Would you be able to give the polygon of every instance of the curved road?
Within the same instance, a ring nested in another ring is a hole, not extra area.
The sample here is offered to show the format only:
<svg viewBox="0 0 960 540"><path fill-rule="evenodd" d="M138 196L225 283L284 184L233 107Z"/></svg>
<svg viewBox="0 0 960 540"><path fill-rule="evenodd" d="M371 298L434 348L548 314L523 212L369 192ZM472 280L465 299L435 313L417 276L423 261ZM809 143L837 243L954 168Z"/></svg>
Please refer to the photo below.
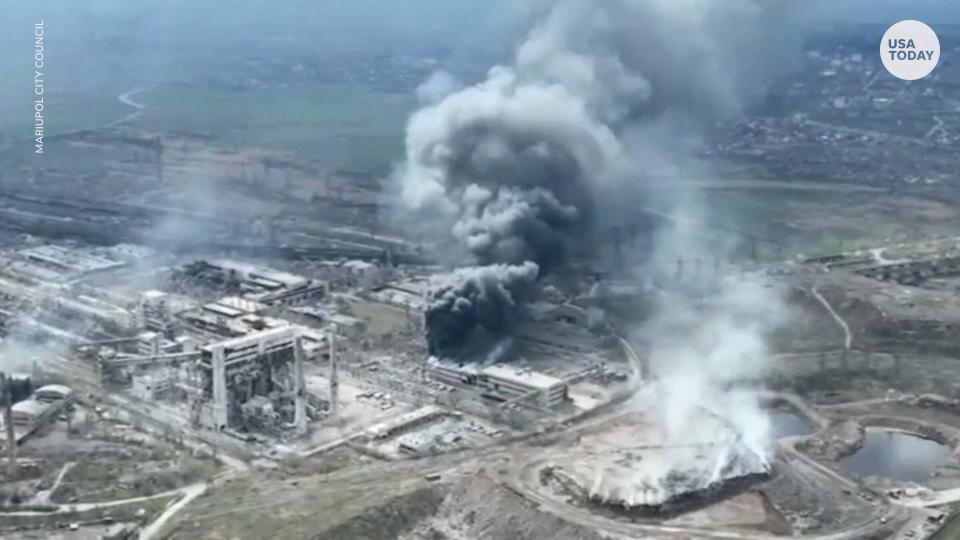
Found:
<svg viewBox="0 0 960 540"><path fill-rule="evenodd" d="M108 124L110 126L114 126L130 122L138 118L142 115L146 108L145 106L131 99L138 94L146 90L148 88L142 87L128 91L118 96L117 99L124 104L134 108L135 110L120 119Z"/></svg>
<svg viewBox="0 0 960 540"><path fill-rule="evenodd" d="M842 329L845 335L845 350L850 351L852 344L852 334L846 321L837 313L829 302L819 292L816 287L812 287L810 290L813 295L827 310Z"/></svg>
<svg viewBox="0 0 960 540"><path fill-rule="evenodd" d="M668 537L707 538L729 540L776 540L784 537L767 533L739 530L647 523L626 522L596 514L587 509L578 507L545 495L540 488L539 470L549 459L540 452L538 458L512 471L508 477L500 479L514 492L537 505L541 510L591 529L634 538L652 534ZM885 506L880 513L871 512L861 520L843 529L828 533L797 537L809 540L853 540L867 537L881 530L909 519L909 512L904 508L896 506ZM808 478L825 479L820 471L809 471ZM791 465L795 465L794 460L788 458ZM807 476L808 471L797 471Z"/></svg>

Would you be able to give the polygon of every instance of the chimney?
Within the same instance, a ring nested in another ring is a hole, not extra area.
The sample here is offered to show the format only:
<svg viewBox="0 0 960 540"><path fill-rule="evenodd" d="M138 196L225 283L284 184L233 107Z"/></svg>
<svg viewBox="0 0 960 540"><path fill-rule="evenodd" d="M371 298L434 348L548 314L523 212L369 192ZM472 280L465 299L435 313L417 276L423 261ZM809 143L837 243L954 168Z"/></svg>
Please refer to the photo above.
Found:
<svg viewBox="0 0 960 540"><path fill-rule="evenodd" d="M332 418L337 419L339 414L338 397L338 389L339 385L338 378L338 366L336 336L336 329L330 331L329 336L329 354L330 366L329 381L330 385L329 389L330 409Z"/></svg>

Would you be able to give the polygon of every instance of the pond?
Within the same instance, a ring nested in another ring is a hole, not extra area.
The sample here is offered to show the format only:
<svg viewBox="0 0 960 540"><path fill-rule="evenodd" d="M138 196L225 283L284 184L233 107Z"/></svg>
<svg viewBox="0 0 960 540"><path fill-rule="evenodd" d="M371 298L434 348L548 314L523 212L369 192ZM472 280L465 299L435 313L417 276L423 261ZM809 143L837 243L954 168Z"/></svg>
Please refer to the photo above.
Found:
<svg viewBox="0 0 960 540"><path fill-rule="evenodd" d="M790 409L782 408L775 408L767 411L770 422L770 428L773 439L778 439L792 436L805 435L812 432L812 424L810 420L804 416Z"/></svg>
<svg viewBox="0 0 960 540"><path fill-rule="evenodd" d="M951 453L950 447L929 439L907 433L877 429L868 429L863 447L853 454L839 461L841 468L848 473L862 477L879 476L895 480L923 484L929 479L937 467L947 462Z"/></svg>

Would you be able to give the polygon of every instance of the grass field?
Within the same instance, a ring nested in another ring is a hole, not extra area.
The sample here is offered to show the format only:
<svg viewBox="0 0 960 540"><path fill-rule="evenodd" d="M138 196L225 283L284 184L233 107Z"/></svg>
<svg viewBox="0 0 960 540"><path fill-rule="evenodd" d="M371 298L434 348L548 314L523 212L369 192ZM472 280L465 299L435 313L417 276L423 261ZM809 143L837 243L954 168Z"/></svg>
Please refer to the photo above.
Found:
<svg viewBox="0 0 960 540"><path fill-rule="evenodd" d="M388 538L396 538L387 527L403 527L386 519L379 509L386 507L389 512L397 501L411 503L415 508L403 507L407 514L414 514L422 505L424 510L435 510L435 501L423 500L422 490L435 489L423 477L423 471L415 465L377 463L358 468L357 457L341 457L353 463L339 463L330 470L294 467L285 464L280 471L257 472L216 486L195 501L180 514L168 537L172 540L185 540L243 538L261 538L298 540L304 538L375 538L364 525L380 526L378 530ZM318 464L329 457L325 456L310 459ZM307 476L287 476L302 472Z"/></svg>
<svg viewBox="0 0 960 540"><path fill-rule="evenodd" d="M387 93L356 85L313 85L304 87L239 91L209 87L172 84L148 90L134 98L148 108L138 122L145 128L168 132L188 131L209 134L218 145L229 147L255 146L293 152L297 158L325 169L350 171L365 174L383 174L402 156L404 127L407 117L416 104L409 95Z"/></svg>
<svg viewBox="0 0 960 540"><path fill-rule="evenodd" d="M786 253L812 254L873 247L895 241L928 237L960 234L960 215L947 205L934 201L888 193L809 191L786 189L738 189L734 190L711 190L701 195L711 210L706 219L710 225L749 232L763 238L773 238L786 245Z"/></svg>
<svg viewBox="0 0 960 540"><path fill-rule="evenodd" d="M777 259L799 253L807 255L851 250L931 237L960 234L960 214L952 204L892 186L873 186L866 184L839 184L828 178L780 178L754 163L718 162L702 168L707 171L696 176L663 181L659 188L665 196L650 198L647 206L663 214L676 215L686 221L701 223L700 230L725 244L735 245L738 255L749 256L750 248L748 235L775 240L784 246L779 254L775 245L759 241L758 246L760 260ZM677 189L677 195L670 195L671 189Z"/></svg>
<svg viewBox="0 0 960 540"><path fill-rule="evenodd" d="M129 113L129 108L117 101L115 96L57 96L53 94L46 103L44 112L45 134L49 136L62 132L91 127L115 120ZM34 104L30 99L21 99L18 104L17 100L0 101L0 126L14 138L28 140L33 138Z"/></svg>
<svg viewBox="0 0 960 540"><path fill-rule="evenodd" d="M119 71L112 71L107 67L101 67L97 73L57 63L51 65L49 70L43 74L43 91L45 135L49 136L60 132L92 127L116 120L129 113L131 109L116 100L117 95L131 88L132 82ZM24 62L28 57L11 58L11 62L0 67L0 79L5 83L0 95L0 135L6 135L17 141L21 140L29 142L33 138L35 103L33 62Z"/></svg>

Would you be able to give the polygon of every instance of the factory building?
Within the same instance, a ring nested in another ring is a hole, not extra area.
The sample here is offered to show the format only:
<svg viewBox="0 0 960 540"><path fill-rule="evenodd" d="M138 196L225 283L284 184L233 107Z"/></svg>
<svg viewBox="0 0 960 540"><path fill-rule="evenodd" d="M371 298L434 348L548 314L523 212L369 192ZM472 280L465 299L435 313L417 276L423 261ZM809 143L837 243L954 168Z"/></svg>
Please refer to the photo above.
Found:
<svg viewBox="0 0 960 540"><path fill-rule="evenodd" d="M179 316L188 327L205 334L221 337L238 337L249 333L289 325L285 320L260 315L268 308L264 304L238 297L227 297L204 305L199 308L183 312Z"/></svg>
<svg viewBox="0 0 960 540"><path fill-rule="evenodd" d="M38 401L45 403L52 403L62 401L69 403L73 398L73 390L65 385L59 385L54 384L41 387L36 390L33 397Z"/></svg>
<svg viewBox="0 0 960 540"><path fill-rule="evenodd" d="M271 306L290 306L301 305L325 297L329 292L329 284L325 281L315 280L289 273L228 260L198 261L187 266L185 270L188 274L211 282L232 284L238 287L244 298Z"/></svg>
<svg viewBox="0 0 960 540"><path fill-rule="evenodd" d="M315 300L321 299L329 295L329 283L325 281L315 280L309 280L301 284L251 296L258 301L273 306L295 306L307 304Z"/></svg>
<svg viewBox="0 0 960 540"><path fill-rule="evenodd" d="M139 308L143 326L148 330L158 332L164 335L169 335L173 328L172 323L173 323L168 304L168 294L160 291L150 290L140 294Z"/></svg>
<svg viewBox="0 0 960 540"><path fill-rule="evenodd" d="M370 297L375 300L404 310L416 314L422 314L425 307L425 299L429 286L429 281L421 279L409 279L399 282L388 284L371 293Z"/></svg>
<svg viewBox="0 0 960 540"><path fill-rule="evenodd" d="M28 399L13 404L11 408L11 415L15 438L18 442L40 428L54 421L62 411L69 408L73 402L73 390L63 385L49 385L40 388Z"/></svg>
<svg viewBox="0 0 960 540"><path fill-rule="evenodd" d="M45 268L64 277L82 276L114 269L126 265L121 261L114 260L92 253L87 250L75 249L54 245L45 245L19 250L18 255L31 264L41 268Z"/></svg>
<svg viewBox="0 0 960 540"><path fill-rule="evenodd" d="M570 304L558 304L546 302L536 302L530 304L527 308L527 313L531 320L538 322L562 322L582 326L587 326L589 322L589 317L587 311L578 306Z"/></svg>
<svg viewBox="0 0 960 540"><path fill-rule="evenodd" d="M47 404L38 400L32 399L28 399L12 405L12 421L15 426L25 427L40 423L43 417L43 413L48 410Z"/></svg>
<svg viewBox="0 0 960 540"><path fill-rule="evenodd" d="M295 327L285 326L213 343L202 347L198 365L201 372L202 399L195 406L198 423L212 429L272 429L293 428L302 433L306 426L305 389L303 370L304 355L300 333ZM249 422L257 410L265 414L253 426ZM271 406L265 407L265 397Z"/></svg>
<svg viewBox="0 0 960 540"><path fill-rule="evenodd" d="M427 405L416 410L403 414L372 427L368 431L368 436L373 439L377 440L381 440L403 434L422 426L438 421L447 415L443 410L435 406Z"/></svg>
<svg viewBox="0 0 960 540"><path fill-rule="evenodd" d="M344 271L347 284L353 287L358 287L364 290L371 290L376 288L382 286L385 280L385 271L377 265L366 261L356 260L352 260L343 263L342 267Z"/></svg>
<svg viewBox="0 0 960 540"><path fill-rule="evenodd" d="M448 362L433 361L428 365L428 375L434 380L456 387L476 390L486 397L501 401L523 400L529 397L532 401L545 408L552 408L560 405L567 400L568 386L563 380L545 374L508 365L495 365L479 368L469 365L463 366Z"/></svg>

